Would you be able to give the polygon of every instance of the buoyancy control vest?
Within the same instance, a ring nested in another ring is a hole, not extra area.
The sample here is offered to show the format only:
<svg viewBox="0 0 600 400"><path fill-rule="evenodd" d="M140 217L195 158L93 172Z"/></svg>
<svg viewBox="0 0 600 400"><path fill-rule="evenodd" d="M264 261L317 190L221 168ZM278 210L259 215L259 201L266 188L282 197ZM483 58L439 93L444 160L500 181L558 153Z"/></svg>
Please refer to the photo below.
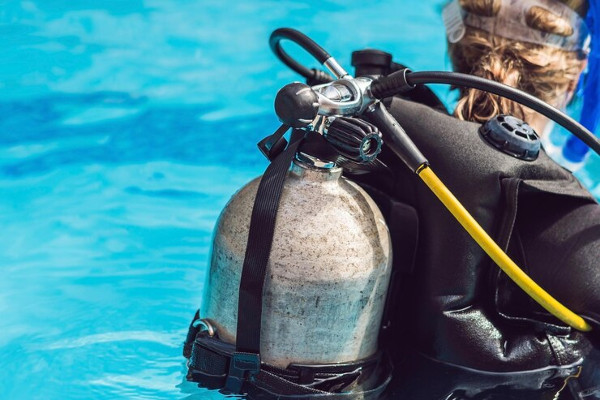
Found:
<svg viewBox="0 0 600 400"><path fill-rule="evenodd" d="M433 196L405 167L420 175L434 193L444 187L429 167L430 162L486 231L493 232L500 245L536 279L553 274L545 265L567 232L577 237L582 230L589 235L564 249L563 259L582 263L588 288L576 279L561 301L585 317L567 318L553 306L546 308L571 325L588 332L590 323L598 327L598 298L591 289L598 279L591 258L597 253L599 240L595 240L597 204L569 173L552 163L543 153L532 161L521 161L501 152L480 138L477 124L461 122L425 106L394 98L390 105L393 117L377 101L401 92L423 89L417 83L441 79L438 72L406 76L410 71L402 70L382 79L360 78L343 81L347 74L324 50L299 32L285 28L275 31L269 40L274 51L290 67L310 79L323 76L298 64L277 45L282 37L293 38L325 65L343 84L310 88L301 84L286 85L278 94L275 108L283 127L258 145L272 162L260 182L249 228L248 250L258 242L271 242L274 234L252 234L253 227L273 227L285 172L299 144L294 138L307 131L325 139L338 119L352 128L339 144L358 143L362 160L365 141L356 142L355 129L371 119L375 128L382 125L396 155L385 149L380 158L388 165L361 176L362 168L345 170L371 193L388 221L392 237L395 269L383 319L384 354L393 354L395 363L394 383L388 386L390 372L378 351L372 358L326 365L281 365L260 362L262 290L270 247L261 245L246 253L239 290L236 344L218 339L210 320L203 320L197 313L191 326L183 353L190 359L188 378L233 393L247 392L253 398L305 399L314 397L375 399L387 385L389 399L463 399L554 398L581 373L591 346L589 338L559 322L525 297L492 265L491 261ZM567 118L562 122L599 153L600 142ZM530 99L525 103L546 115L557 115L548 106ZM550 257L540 256L529 266L529 252L536 248L546 249ZM510 88L496 86L491 90L513 98L524 98ZM539 211L539 204L552 204L554 212L550 219ZM287 149L281 135L291 126L295 128ZM450 197L441 196L447 207L462 206ZM484 83L465 76L456 78L479 86ZM571 229L556 229L566 217ZM462 216L456 218L470 227L477 227ZM359 383L364 378L371 381L366 390ZM576 219L591 215L586 226ZM492 240L476 234L481 244ZM494 257L503 252L497 247L490 255ZM247 276L246 261L254 265ZM333 119L315 119L319 113ZM544 237L539 242L532 235ZM345 390L357 386L359 391Z"/></svg>
<svg viewBox="0 0 600 400"><path fill-rule="evenodd" d="M395 354L396 372L389 398L445 399L540 398L559 391L569 379L581 373L582 361L592 348L588 337L564 325L536 304L499 270L428 189L401 165L400 160L384 148L379 158L389 166L387 173L372 173L356 177L377 201L387 217L394 244L406 241L407 232L395 221L406 221L406 215L413 213L413 241L417 243L414 258L394 280L395 294L387 335L387 348ZM459 199L487 231L492 233L500 246L546 288L596 326L599 322L600 298L595 292L600 283L598 256L600 252L600 208L593 198L570 173L555 163L542 151L535 161L523 161L500 151L481 137L479 124L462 121L424 105L395 97L387 107Z"/></svg>

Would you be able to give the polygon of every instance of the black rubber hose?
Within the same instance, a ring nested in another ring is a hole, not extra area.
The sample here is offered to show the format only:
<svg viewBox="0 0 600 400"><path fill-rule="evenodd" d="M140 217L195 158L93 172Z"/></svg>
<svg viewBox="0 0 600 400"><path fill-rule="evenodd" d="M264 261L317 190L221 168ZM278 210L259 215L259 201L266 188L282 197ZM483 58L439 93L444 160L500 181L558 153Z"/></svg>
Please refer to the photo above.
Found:
<svg viewBox="0 0 600 400"><path fill-rule="evenodd" d="M417 172L422 166L428 164L428 161L400 125L380 101L371 110L362 115L370 122L379 128L383 134L384 141L392 150L413 172Z"/></svg>
<svg viewBox="0 0 600 400"><path fill-rule="evenodd" d="M535 97L513 87L483 78L475 76L453 72L433 71L412 72L404 74L402 70L373 82L371 88L372 94L379 93L384 97L389 97L390 86L397 87L396 93L400 93L411 87L418 84L446 84L477 89L495 94L517 102L540 113L554 121L568 130L585 143L600 156L600 140L586 128L566 114Z"/></svg>
<svg viewBox="0 0 600 400"><path fill-rule="evenodd" d="M278 58L286 65L297 73L310 80L315 80L324 82L333 81L333 79L320 70L310 69L299 63L286 53L281 46L281 40L284 39L290 40L299 45L317 59L318 62L322 64L331 57L324 49L311 39L302 33L292 28L279 28L272 33L269 40L269 44L271 49Z"/></svg>

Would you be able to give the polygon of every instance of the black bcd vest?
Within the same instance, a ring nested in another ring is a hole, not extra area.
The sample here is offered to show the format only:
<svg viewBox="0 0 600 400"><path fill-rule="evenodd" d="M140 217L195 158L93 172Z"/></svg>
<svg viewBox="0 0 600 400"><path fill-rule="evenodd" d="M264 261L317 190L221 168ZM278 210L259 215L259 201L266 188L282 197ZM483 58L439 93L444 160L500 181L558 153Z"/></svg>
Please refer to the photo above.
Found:
<svg viewBox="0 0 600 400"><path fill-rule="evenodd" d="M376 201L387 219L394 244L394 275L382 341L395 358L395 381L388 395L389 399L541 399L558 392L568 381L570 390L577 385L573 376L580 374L583 360L593 351L592 337L573 330L551 316L508 279L413 172L409 171L393 153L384 147L380 157L389 169L350 177L363 185ZM593 284L600 285L600 208L593 198L570 173L554 162L542 150L535 161L523 161L497 150L479 134L479 124L462 121L424 105L395 97L387 107L428 160L433 170L481 225L521 268L552 295L593 324L600 332L600 296L594 295ZM591 367L584 366L589 376Z"/></svg>

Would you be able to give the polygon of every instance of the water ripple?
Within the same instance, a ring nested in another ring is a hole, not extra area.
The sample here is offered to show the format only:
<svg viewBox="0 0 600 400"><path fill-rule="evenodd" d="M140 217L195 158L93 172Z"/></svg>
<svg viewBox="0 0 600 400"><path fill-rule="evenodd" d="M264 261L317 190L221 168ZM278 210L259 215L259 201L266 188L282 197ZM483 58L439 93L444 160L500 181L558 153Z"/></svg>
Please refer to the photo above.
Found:
<svg viewBox="0 0 600 400"><path fill-rule="evenodd" d="M141 342L151 342L177 348L181 347L182 341L181 331L171 333L150 331L121 331L119 332L110 332L95 334L77 338L73 338L56 342L46 347L47 350L66 349L83 347L103 343L108 343L128 341Z"/></svg>

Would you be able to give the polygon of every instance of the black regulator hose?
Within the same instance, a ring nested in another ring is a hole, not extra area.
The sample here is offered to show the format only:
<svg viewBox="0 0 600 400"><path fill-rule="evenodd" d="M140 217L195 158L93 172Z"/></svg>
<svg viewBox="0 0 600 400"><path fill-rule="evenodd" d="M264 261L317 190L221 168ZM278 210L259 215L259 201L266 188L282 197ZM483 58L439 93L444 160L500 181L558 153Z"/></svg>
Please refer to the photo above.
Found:
<svg viewBox="0 0 600 400"><path fill-rule="evenodd" d="M297 30L289 28L279 28L272 33L269 40L269 44L271 49L274 53L283 63L294 71L306 78L310 84L333 82L333 78L323 71L319 69L310 69L304 66L295 60L284 51L281 45L282 39L290 40L300 46L314 57L322 64L331 57L329 53L307 36Z"/></svg>
<svg viewBox="0 0 600 400"><path fill-rule="evenodd" d="M480 77L455 72L433 71L412 72L408 69L401 69L387 76L382 76L373 82L370 89L373 96L378 99L389 97L413 89L419 84L448 84L456 86L472 88L492 93L519 103L538 112L554 121L568 130L590 147L595 152L600 155L600 140L586 128L566 114L535 97L522 91L506 85ZM286 53L281 46L281 40L285 39L295 42L317 59L319 63L323 64L331 58L330 54L310 38L297 30L289 28L279 28L272 33L269 40L271 49L282 62L293 70L306 78L309 85L330 82L334 79L321 70L307 68L299 63Z"/></svg>
<svg viewBox="0 0 600 400"><path fill-rule="evenodd" d="M418 84L448 84L456 86L472 88L492 93L510 99L536 111L554 121L568 130L585 143L600 156L600 140L586 128L569 116L539 99L527 93L504 84L479 77L455 72L433 71L412 72L405 69L380 78L372 83L371 92L374 97L380 99L398 94L411 89Z"/></svg>

